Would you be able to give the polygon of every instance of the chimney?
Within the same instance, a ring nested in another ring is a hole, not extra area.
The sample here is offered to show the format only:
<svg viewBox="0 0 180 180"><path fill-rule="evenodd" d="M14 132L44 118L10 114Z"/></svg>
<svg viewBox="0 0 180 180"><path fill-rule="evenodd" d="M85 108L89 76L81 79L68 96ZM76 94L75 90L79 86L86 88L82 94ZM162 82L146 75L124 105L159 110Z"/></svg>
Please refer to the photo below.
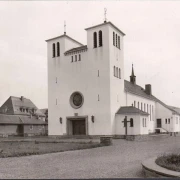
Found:
<svg viewBox="0 0 180 180"><path fill-rule="evenodd" d="M24 97L22 95L21 98L20 98L22 102L24 101Z"/></svg>
<svg viewBox="0 0 180 180"><path fill-rule="evenodd" d="M145 86L145 90L146 94L151 95L152 95L152 91L151 84L146 84Z"/></svg>

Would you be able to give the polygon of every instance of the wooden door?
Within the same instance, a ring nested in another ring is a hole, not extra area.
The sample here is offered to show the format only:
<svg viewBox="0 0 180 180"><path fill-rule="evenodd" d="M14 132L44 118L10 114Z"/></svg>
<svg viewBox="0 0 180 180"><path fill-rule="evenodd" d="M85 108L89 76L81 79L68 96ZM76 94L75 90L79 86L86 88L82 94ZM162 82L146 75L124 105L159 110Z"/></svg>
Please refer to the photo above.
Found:
<svg viewBox="0 0 180 180"><path fill-rule="evenodd" d="M157 119L157 128L161 128L162 127L161 123L161 119Z"/></svg>
<svg viewBox="0 0 180 180"><path fill-rule="evenodd" d="M86 135L85 120L74 120L72 121L73 129L73 135Z"/></svg>

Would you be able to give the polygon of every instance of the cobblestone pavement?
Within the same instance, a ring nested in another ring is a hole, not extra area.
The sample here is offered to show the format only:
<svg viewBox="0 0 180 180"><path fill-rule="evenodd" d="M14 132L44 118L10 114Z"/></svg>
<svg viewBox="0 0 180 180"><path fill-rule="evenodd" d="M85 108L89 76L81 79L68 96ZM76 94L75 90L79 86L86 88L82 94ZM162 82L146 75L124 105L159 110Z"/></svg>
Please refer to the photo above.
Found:
<svg viewBox="0 0 180 180"><path fill-rule="evenodd" d="M144 177L142 171L141 162L146 159L155 156L162 154L165 152L179 152L180 148L180 137L178 136L176 137L156 138L150 141L140 141L142 142L119 140L113 140L113 146L109 146L91 149L84 150L70 151L66 152L49 154L41 155L37 155L26 157L4 158L0 159L0 179L9 178L47 178L45 179L52 178L78 178L110 178L133 177Z"/></svg>

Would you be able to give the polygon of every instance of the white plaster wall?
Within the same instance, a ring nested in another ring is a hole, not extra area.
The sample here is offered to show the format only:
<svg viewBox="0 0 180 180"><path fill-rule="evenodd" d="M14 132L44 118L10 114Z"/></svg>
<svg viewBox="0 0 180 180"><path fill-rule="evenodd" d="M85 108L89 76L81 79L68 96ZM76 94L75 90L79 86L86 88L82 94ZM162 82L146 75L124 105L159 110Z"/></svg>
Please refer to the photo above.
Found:
<svg viewBox="0 0 180 180"><path fill-rule="evenodd" d="M156 106L156 120L159 119L161 119L162 124L162 128L166 129L167 131L174 132L174 127L173 123L174 125L173 120L174 122L173 118L172 111L168 109L159 103L157 101ZM165 119L170 119L170 124L165 124ZM157 120L155 125L156 125L157 128Z"/></svg>
<svg viewBox="0 0 180 180"><path fill-rule="evenodd" d="M128 121L127 127L128 125L127 135L137 135L142 134L140 127L141 122L140 121L141 117L140 119L140 115L136 115L124 114L125 115L116 114L115 117L116 126L115 127L115 135L125 135L125 129L123 121L124 121L125 116L127 116L127 120L130 121L131 117L132 119L133 117L134 125L133 127L130 127L130 123Z"/></svg>
<svg viewBox="0 0 180 180"><path fill-rule="evenodd" d="M150 123L148 116L140 116L140 134L143 135L148 134L152 131L149 131ZM146 126L143 126L143 118L146 119Z"/></svg>
<svg viewBox="0 0 180 180"><path fill-rule="evenodd" d="M74 116L74 113L78 113L79 116L88 116L88 135L110 135L112 130L111 131L110 110L110 94L109 61L109 55L108 47L109 41L108 34L108 30L107 26L98 27L98 28L87 30L87 39L88 51L81 53L81 61L71 63L71 55L65 56L63 55L59 58L51 58L50 54L52 50L51 49L51 45L54 41L48 43L48 79L49 93L48 91L49 99L49 135L61 135L66 134L66 116ZM72 108L69 102L70 95L75 91L78 91L82 93L84 97L84 103L82 107L78 109ZM103 46L93 49L93 32L102 30L103 34ZM67 37L64 44L68 46L66 50L70 49L75 45L70 42L65 42L68 41ZM94 123L91 122L91 118L92 114L96 118ZM59 122L59 117L62 117L64 123L60 124ZM56 75L58 79L58 83L55 82ZM98 101L98 93L99 95L100 101ZM98 69L100 75L98 78ZM57 106L56 103L56 98L57 100Z"/></svg>
<svg viewBox="0 0 180 180"><path fill-rule="evenodd" d="M154 132L155 125L156 123L155 118L156 110L155 105L155 101L149 100L151 99L144 98L140 96L126 92L125 95L126 93L126 106L132 106L132 103L134 107L134 100L135 102L136 100L136 105L135 107L138 108L138 101L139 103L139 108L140 110L144 111L144 103L146 107L145 112L147 112L147 103L148 105L148 113L150 114L150 105L151 105L151 118L150 120L150 115L146 118L148 118L149 123L148 124L148 130L150 133ZM143 108L141 109L141 103L143 104Z"/></svg>
<svg viewBox="0 0 180 180"><path fill-rule="evenodd" d="M111 114L112 130L112 134L115 134L115 125L116 127L115 119L115 115L117 111L120 107L125 105L124 85L124 40L123 40L124 38L122 34L120 32L110 25L109 26L109 35L110 39L109 44L109 48L110 54L109 52L110 66L110 92ZM120 49L113 45L113 32L119 36L120 36ZM120 68L121 70L121 79L118 78L114 76L114 66Z"/></svg>

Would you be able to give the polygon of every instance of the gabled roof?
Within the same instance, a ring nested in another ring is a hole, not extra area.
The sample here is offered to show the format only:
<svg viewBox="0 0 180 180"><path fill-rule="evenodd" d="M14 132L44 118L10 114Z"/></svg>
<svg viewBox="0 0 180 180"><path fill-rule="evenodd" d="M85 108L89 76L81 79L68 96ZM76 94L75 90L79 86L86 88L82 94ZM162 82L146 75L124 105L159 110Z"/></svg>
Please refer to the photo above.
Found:
<svg viewBox="0 0 180 180"><path fill-rule="evenodd" d="M87 30L101 26L109 24L112 26L124 36L126 34L122 32L119 28L109 21L109 22L102 23L91 27L84 29Z"/></svg>
<svg viewBox="0 0 180 180"><path fill-rule="evenodd" d="M0 108L0 112L2 113L11 114L30 114L26 112L22 112L21 113L20 108L31 109L31 110L33 109L37 110L37 108L31 100L24 97L23 96L19 97L10 96ZM5 112L4 109L7 109Z"/></svg>
<svg viewBox="0 0 180 180"><path fill-rule="evenodd" d="M66 37L75 42L82 46L83 46L83 44L74 39L69 36L65 34L64 34L60 36L58 36L50 39L44 40L47 42L51 40L58 39L56 38Z"/></svg>
<svg viewBox="0 0 180 180"><path fill-rule="evenodd" d="M34 123L34 125L41 124L48 124L45 121L38 119L37 118L33 116L30 119L30 116L16 115L12 115L0 114L0 124L29 124L33 125Z"/></svg>
<svg viewBox="0 0 180 180"><path fill-rule="evenodd" d="M126 80L124 80L124 85L125 91L126 91L133 94L146 98L159 103L174 113L179 114L180 116L180 112L177 111L177 109L173 108L172 107L167 105L157 98L155 96L147 94L145 91L145 89L138 85L132 83Z"/></svg>
<svg viewBox="0 0 180 180"><path fill-rule="evenodd" d="M79 47L73 48L69 50L64 53L65 55L69 53L72 53L77 51L86 50L87 49L87 45L83 45L85 46L81 46Z"/></svg>
<svg viewBox="0 0 180 180"><path fill-rule="evenodd" d="M148 116L149 114L135 107L131 106L123 106L125 107L120 107L120 108L117 112L116 114L138 114Z"/></svg>

